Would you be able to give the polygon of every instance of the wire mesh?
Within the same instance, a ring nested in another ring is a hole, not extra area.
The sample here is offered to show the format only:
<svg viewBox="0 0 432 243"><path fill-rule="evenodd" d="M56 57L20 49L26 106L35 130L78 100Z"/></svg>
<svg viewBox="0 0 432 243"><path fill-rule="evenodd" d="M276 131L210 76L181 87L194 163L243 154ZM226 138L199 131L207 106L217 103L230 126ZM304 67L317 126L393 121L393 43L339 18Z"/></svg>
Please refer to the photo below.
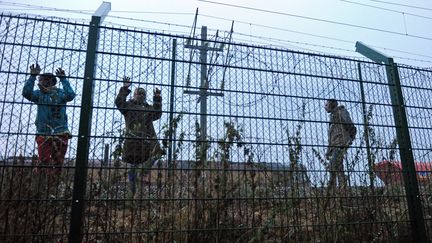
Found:
<svg viewBox="0 0 432 243"><path fill-rule="evenodd" d="M114 26L102 26L99 33L92 113L83 232L83 241L201 242L205 240L229 242L270 241L280 242L295 241L403 241L412 238L411 221L409 217L392 104L385 70L385 66L352 59L228 42L228 34L210 35L205 42L200 35L190 37L156 33ZM88 25L60 20L0 15L1 81L0 153L1 163L0 189L2 209L0 217L1 240L6 242L47 240L66 241L69 230L74 168L77 149L81 99L88 30ZM21 92L32 63L39 63L44 71L53 72L56 67L64 68L77 97L66 105L70 131L72 135L61 174L55 180L43 173L37 173L37 145L34 139L37 134L35 127L36 105L24 99ZM417 172L427 233L431 239L431 168L425 165L431 161L429 137L431 104L429 99L431 71L399 66L415 162L423 164ZM124 117L114 103L125 77L131 77L131 92L140 87L146 90L146 101L152 106L155 88L161 89L162 116L153 123L163 153L148 166L144 164L134 166L124 162L124 142L132 137L126 131ZM335 98L348 110L357 129L357 135L343 159L343 173L348 185L329 186L330 170L325 154L328 147L329 116L323 107L328 98ZM176 51L173 59L173 39L177 40ZM137 177L130 180L131 172Z"/></svg>
<svg viewBox="0 0 432 243"><path fill-rule="evenodd" d="M85 44L88 31L87 25L55 19L42 19L1 15L0 19L1 39L1 109L0 126L1 190L0 188L2 210L1 215L1 241L5 242L20 241L63 241L67 239L69 224L74 158L76 151L76 144L74 136L71 140L61 174L56 178L36 170L43 165L38 166L37 147L35 140L37 133L34 125L38 106L22 97L22 92L25 81L29 78L29 66L37 62L42 68L42 72L53 72L60 67L66 70L71 85L78 95L72 102L67 103L67 115L69 119L69 128L73 136L77 134L80 98L79 94L83 75L83 65L85 58ZM57 85L61 88L60 81Z"/></svg>

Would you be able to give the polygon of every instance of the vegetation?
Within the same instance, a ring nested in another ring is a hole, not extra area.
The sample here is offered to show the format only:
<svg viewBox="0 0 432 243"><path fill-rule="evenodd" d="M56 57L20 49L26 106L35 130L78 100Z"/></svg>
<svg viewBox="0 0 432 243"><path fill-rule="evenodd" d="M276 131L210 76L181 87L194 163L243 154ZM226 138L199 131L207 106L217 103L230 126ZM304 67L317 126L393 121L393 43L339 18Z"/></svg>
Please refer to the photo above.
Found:
<svg viewBox="0 0 432 243"><path fill-rule="evenodd" d="M89 167L84 226L84 241L93 242L283 242L373 242L406 241L410 239L407 205L405 201L403 185L396 185L392 187L352 187L329 190L324 186L313 186L305 181L296 179L305 172L298 162L303 151L301 136L303 124L301 120L292 132L287 130L290 167L276 169L257 163L252 145L244 142L243 129L233 122L224 122L224 134L217 140L208 159L201 163L202 154L199 141L195 143L196 161L182 165L178 155L184 151L184 131L177 137L171 165L163 159L152 168L151 185L140 184L138 196L132 199L128 193L127 178L127 168L120 162L111 167ZM1 167L0 202L0 242L66 242L69 230L72 193L73 167L65 167L55 181L43 173L35 173L31 167L18 160L14 166ZM431 185L422 185L425 217L432 217ZM169 140L170 134L177 133L181 115L174 119L172 126L165 126L163 142L163 148L167 150L171 144ZM372 147L385 147L384 142L379 139L371 126L368 131ZM380 156L383 149L372 149L370 156ZM387 147L391 156L396 146L392 141ZM233 156L241 158L244 163L232 163ZM314 150L316 158L321 159L320 151ZM115 154L120 152L122 147L116 147ZM427 227L432 228L431 221L427 220Z"/></svg>

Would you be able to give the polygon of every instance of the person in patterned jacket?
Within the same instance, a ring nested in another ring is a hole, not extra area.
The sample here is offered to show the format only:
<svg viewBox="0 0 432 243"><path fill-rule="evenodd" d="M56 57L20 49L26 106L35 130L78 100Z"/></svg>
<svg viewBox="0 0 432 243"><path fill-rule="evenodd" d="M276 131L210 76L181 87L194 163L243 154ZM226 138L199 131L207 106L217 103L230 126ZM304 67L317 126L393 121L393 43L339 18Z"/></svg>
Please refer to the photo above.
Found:
<svg viewBox="0 0 432 243"><path fill-rule="evenodd" d="M328 99L325 105L325 109L330 115L328 135L328 146L326 154L326 158L329 160L328 169L330 174L329 187L336 187L338 181L339 186L343 187L347 186L347 177L344 173L344 168L343 161L349 147L352 143L356 134L356 128L353 123L349 113L343 105L338 105L338 101L334 99Z"/></svg>

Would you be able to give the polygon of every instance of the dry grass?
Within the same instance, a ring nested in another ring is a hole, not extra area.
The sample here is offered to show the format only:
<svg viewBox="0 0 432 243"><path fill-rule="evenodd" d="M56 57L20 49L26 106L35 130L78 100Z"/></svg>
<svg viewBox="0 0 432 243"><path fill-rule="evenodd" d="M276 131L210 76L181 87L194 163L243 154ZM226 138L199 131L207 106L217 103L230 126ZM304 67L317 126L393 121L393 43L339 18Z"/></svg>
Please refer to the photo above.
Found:
<svg viewBox="0 0 432 243"><path fill-rule="evenodd" d="M152 170L152 185L139 187L139 194L132 198L128 192L126 170L91 169L88 173L88 184L84 228L84 240L88 242L266 242L373 242L404 241L410 238L407 208L401 187L373 189L367 188L351 188L332 190L325 188L313 188L306 185L295 187L287 187L288 173L256 170L251 167L242 171L218 170L203 170L197 182L192 172L185 170L178 170L171 174L162 168ZM42 175L36 175L29 168L2 168L0 227L1 233L0 242L66 242L70 222L71 182L71 173L65 170L58 182L52 183ZM429 218L428 225L430 229L430 225L432 199L430 195L424 198L425 217ZM222 177L227 183L221 182ZM300 188L304 193L300 194Z"/></svg>

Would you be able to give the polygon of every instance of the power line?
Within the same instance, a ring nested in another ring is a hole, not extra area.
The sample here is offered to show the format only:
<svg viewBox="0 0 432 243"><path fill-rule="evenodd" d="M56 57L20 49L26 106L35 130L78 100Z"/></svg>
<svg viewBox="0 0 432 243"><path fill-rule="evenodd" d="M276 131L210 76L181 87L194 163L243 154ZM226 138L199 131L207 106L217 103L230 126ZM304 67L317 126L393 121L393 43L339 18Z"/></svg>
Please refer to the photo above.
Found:
<svg viewBox="0 0 432 243"><path fill-rule="evenodd" d="M276 43L289 43L306 45L316 47L326 48L329 49L340 50L345 51L352 52L354 51L346 49L334 47L322 45L313 44L304 42L294 41L285 40L274 38L268 37L264 37L247 34L246 34L238 32L235 34L248 37L252 37L258 39L275 42ZM314 50L308 49L309 51L313 51ZM354 42L349 42L352 43ZM264 44L266 43L261 43Z"/></svg>
<svg viewBox="0 0 432 243"><path fill-rule="evenodd" d="M127 10L123 11L111 11L109 12L120 13L131 13L148 14L154 14L171 15L192 15L195 13L179 12L163 12L145 11L132 11Z"/></svg>
<svg viewBox="0 0 432 243"><path fill-rule="evenodd" d="M252 37L258 39L276 42L289 43L300 44L307 45L315 47L328 48L326 49L340 50L350 52L354 52L351 50L333 47L329 46L319 45L303 42L298 42L279 39L269 37L265 37L246 34L240 32L236 32L236 34L241 35L248 37ZM272 29L298 33L311 36L318 37L345 42L350 44L354 43L353 41L343 40L335 38L322 36L295 31L279 28L256 24L243 22L244 21L238 21L234 20L235 22L253 25L256 26L271 28ZM186 28L190 28L190 26L184 25L174 24L163 22L154 21L132 18L124 17L108 15L108 17L138 21L159 24L172 25ZM219 19L226 20L231 22L232 21L224 18L208 15L198 14L205 17ZM310 51L315 51L310 49L300 48ZM261 44L268 44L264 42L261 42ZM417 55L412 53L410 54ZM214 30L214 29L208 28ZM181 33L183 32L178 32ZM301 47L296 47L299 48Z"/></svg>
<svg viewBox="0 0 432 243"><path fill-rule="evenodd" d="M25 4L21 3L17 3L2 1L0 1L0 3L5 3L1 5L12 6L21 7L23 8L17 9L5 9L9 11L12 10L26 10L55 11L68 12L86 14L91 14L95 11L93 10L76 10L57 8L48 7L37 5ZM151 14L172 15L191 15L195 13L177 12L173 12L147 11L119 10L111 10L110 13L130 13L147 14ZM24 7L26 8L28 9L24 9Z"/></svg>
<svg viewBox="0 0 432 243"><path fill-rule="evenodd" d="M288 16L298 18L321 22L332 24L357 28L380 32L408 37L417 38L419 39L430 40L432 41L432 38L423 36L413 35L405 33L376 28L359 25L354 24L350 24L336 21L329 20L305 16L292 14L269 10L255 8L238 5L223 3L216 2L207 0L197 0L203 2L204 2L231 7L239 8L256 11L274 14Z"/></svg>
<svg viewBox="0 0 432 243"><path fill-rule="evenodd" d="M291 43L299 45L304 45L313 47L324 48L326 49L342 51L351 53L355 53L353 50L349 49L340 48L329 46L313 44L304 42L292 41L277 39L272 38L268 37L261 37L260 39L277 43L279 42L279 45L288 44L286 43ZM404 60L419 62L428 63L432 63L432 60L428 60L412 58L399 56L395 55L397 56L393 56L393 58ZM294 46L297 48L312 52L317 52L317 50L299 47L300 46ZM381 48L385 50L391 50L397 52L402 52L403 54L403 51L393 50L395 49L388 49L383 47L379 47L377 48ZM350 58L359 58L356 56L342 55L345 57ZM318 53L323 53L327 55L336 55L333 53L328 53L321 51ZM260 37L246 34L240 34L243 35L251 37L258 38ZM259 43L264 45L267 43L263 42ZM281 47L286 48L286 46L278 46ZM377 47L378 46L371 46L373 47Z"/></svg>
<svg viewBox="0 0 432 243"><path fill-rule="evenodd" d="M346 49L330 46L321 45L304 42L284 40L275 38L259 36L237 32L235 34L247 37L267 41L267 42L261 42L255 41L255 43L264 45L269 44L268 42L272 42L277 43L279 47L285 48L287 46L281 46L290 43L310 46L335 50L343 51L351 53L355 52L351 49ZM371 46L377 48L378 48L395 52L398 52L416 56L420 56L428 58L432 58L432 56L423 55L421 54L404 51L384 47L376 46ZM355 41L344 40L335 38L317 35L304 33L305 32L298 32L298 33L326 39L334 40L343 42L351 44L355 42ZM233 20L229 20L224 18L211 16L212 15L201 15L201 16L219 19L252 25L256 25L258 26L265 27L265 25L256 24L239 21ZM394 58L413 61L428 63L432 63L432 61L405 57L398 56L394 56ZM278 28L267 26L268 28L272 29L285 31L292 32L296 32L298 31L287 30L289 29ZM317 52L316 50L294 46L297 48L313 52ZM357 58L353 56L349 56L345 55L345 57L352 58ZM238 39L241 41L249 41L246 39Z"/></svg>
<svg viewBox="0 0 432 243"><path fill-rule="evenodd" d="M120 19L130 20L142 22L146 22L156 24L167 25L171 26L175 26L189 29L191 27L187 25L177 24L170 23L164 22L154 21L141 19L126 17L117 16L111 15L106 16L108 17Z"/></svg>
<svg viewBox="0 0 432 243"><path fill-rule="evenodd" d="M90 14L94 12L93 10L75 10L56 8L46 7L38 5L23 4L0 1L0 3L4 3L21 6L27 7L31 8L26 10L47 11L67 12L71 13L86 14L86 15ZM144 22L149 22L149 23L165 25L181 27L186 28L190 28L190 26L170 23L154 21L145 20L134 18L117 16L113 15L109 15L106 17L129 20ZM111 11L109 12L131 13L139 13L160 14L169 14L186 15L190 15L193 13L186 13L164 12L150 12L130 11ZM20 10L22 9L18 9L16 10Z"/></svg>
<svg viewBox="0 0 432 243"><path fill-rule="evenodd" d="M33 8L33 10L53 11L58 11L75 13L84 14L89 14L95 11L85 10L74 10L57 8L47 7L42 6L38 5L34 5L17 3L10 2L0 1L0 3L6 3L2 5L11 6L24 7L29 8Z"/></svg>
<svg viewBox="0 0 432 243"><path fill-rule="evenodd" d="M276 27L265 25L248 22L235 20L236 19L230 20L225 18L213 16L211 15L200 14L200 16L217 19L229 21L236 21L234 22L239 23L261 27L276 30L294 33L310 36L314 37L323 38L327 39L332 40L343 42L352 43L352 41L349 41L337 38L324 36L315 34L312 34L304 32L292 30L284 28Z"/></svg>
<svg viewBox="0 0 432 243"><path fill-rule="evenodd" d="M432 17L428 17L426 16L420 15L404 12L391 9L380 7L372 5L360 3L346 0L340 0L340 1L349 3L364 6L374 8L387 11L398 13L406 15L409 15L421 18L429 19L432 20Z"/></svg>
<svg viewBox="0 0 432 243"><path fill-rule="evenodd" d="M236 23L240 23L254 26L266 28L281 31L293 33L300 34L308 36L320 38L347 43L351 44L355 42L356 41L347 40L326 36L297 31L284 28L275 27L259 24L241 21L240 21L233 19L228 19L220 17L218 17L210 15L200 14L200 16L217 19L223 20L231 22L231 21L235 21ZM425 55L421 54L398 50L384 47L376 46L371 46L378 48L391 51L418 56L426 57L428 58L432 58L432 56ZM246 34L241 33L242 35L256 38L263 39L265 38L269 40L271 39L273 40L287 42L291 42L284 40L276 39L268 37L260 37L252 35ZM292 42L294 43L309 44L311 43L299 42ZM321 46L324 47L329 47L327 46ZM336 49L338 48L334 48L332 49ZM313 45L314 47L314 44L310 44ZM352 50L349 51L352 52Z"/></svg>
<svg viewBox="0 0 432 243"><path fill-rule="evenodd" d="M402 4L389 2L385 1L377 0L368 0L370 1L382 3L393 5L401 6L406 7L420 9L425 10L432 11L432 9L428 8L422 7L411 5Z"/></svg>
<svg viewBox="0 0 432 243"><path fill-rule="evenodd" d="M318 38L322 38L346 43L353 43L354 41L347 40L331 37L321 35L311 34L299 31L291 30L284 28L274 27L260 24L250 23L247 22L234 20L236 22L270 29L300 34L314 37ZM46 7L37 5L23 4L13 3L2 1L0 3L4 3L19 6L31 7L35 8L34 10L52 11L67 12L83 14L89 14L93 10L75 10L55 8ZM324 48L343 51L352 52L352 50L350 50L321 45L319 45L303 42L296 42L266 37L257 36L239 33L238 34L258 39L276 42L292 43ZM108 15L108 17L116 18L121 19L145 22L156 24L180 27L185 28L191 28L187 25L176 24L164 22L153 21L134 18L116 16L112 15ZM144 11L112 11L112 12L135 13L161 14L165 14L192 15L193 13L160 12ZM398 50L383 47L375 46L375 47L396 52L404 53L406 54L431 58L430 56ZM200 14L201 16L211 18L229 21L233 21L225 18L217 17L209 15ZM430 63L430 61L424 60L401 57L396 57L398 58L407 60L425 62ZM340 0L343 1L350 2L345 0Z"/></svg>

